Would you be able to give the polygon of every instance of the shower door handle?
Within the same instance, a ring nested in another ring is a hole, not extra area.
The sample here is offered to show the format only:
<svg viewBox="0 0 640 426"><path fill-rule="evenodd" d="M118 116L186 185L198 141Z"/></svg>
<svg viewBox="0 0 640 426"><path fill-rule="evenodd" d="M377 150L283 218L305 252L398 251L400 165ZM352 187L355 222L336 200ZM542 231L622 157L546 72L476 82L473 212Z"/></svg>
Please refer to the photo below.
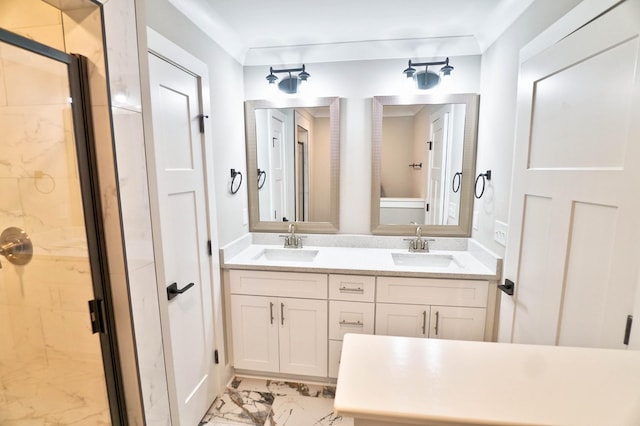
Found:
<svg viewBox="0 0 640 426"><path fill-rule="evenodd" d="M94 299L88 301L90 317L91 326L93 334L105 332L105 326L103 318L103 301L100 299Z"/></svg>
<svg viewBox="0 0 640 426"><path fill-rule="evenodd" d="M178 289L177 285L178 284L174 282L167 287L167 294L168 300L170 300L185 292L196 284L190 283L181 289Z"/></svg>

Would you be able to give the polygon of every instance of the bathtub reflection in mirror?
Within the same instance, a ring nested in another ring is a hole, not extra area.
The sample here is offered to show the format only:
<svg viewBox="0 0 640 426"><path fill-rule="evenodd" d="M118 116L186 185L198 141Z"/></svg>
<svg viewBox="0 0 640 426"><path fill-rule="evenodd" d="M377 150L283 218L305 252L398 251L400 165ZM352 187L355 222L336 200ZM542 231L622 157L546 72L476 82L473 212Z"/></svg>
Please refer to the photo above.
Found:
<svg viewBox="0 0 640 426"><path fill-rule="evenodd" d="M373 165L372 188L372 232L378 234L410 234L418 224L431 235L469 235L472 205L472 187L474 170L478 96L470 94L455 95L428 95L409 97L375 97L373 105Z"/></svg>

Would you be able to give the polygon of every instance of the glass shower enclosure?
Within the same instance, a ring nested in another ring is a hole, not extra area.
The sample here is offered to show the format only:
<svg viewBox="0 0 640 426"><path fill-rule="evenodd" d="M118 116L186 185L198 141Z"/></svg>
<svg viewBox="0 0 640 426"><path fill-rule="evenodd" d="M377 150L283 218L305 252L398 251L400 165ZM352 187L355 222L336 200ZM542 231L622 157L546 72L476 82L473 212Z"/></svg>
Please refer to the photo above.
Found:
<svg viewBox="0 0 640 426"><path fill-rule="evenodd" d="M99 199L91 148L91 117L83 105L82 59L41 45L0 29L0 424L24 425L75 424L108 425L121 423L123 408L119 382L114 332L109 323L108 277L100 226Z"/></svg>

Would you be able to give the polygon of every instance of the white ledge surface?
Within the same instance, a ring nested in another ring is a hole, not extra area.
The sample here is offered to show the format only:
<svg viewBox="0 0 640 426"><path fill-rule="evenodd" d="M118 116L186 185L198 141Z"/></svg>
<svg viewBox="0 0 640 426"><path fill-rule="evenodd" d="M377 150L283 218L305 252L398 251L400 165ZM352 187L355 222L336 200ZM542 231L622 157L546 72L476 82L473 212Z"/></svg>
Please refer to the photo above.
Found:
<svg viewBox="0 0 640 426"><path fill-rule="evenodd" d="M313 261L305 262L290 260L269 261L260 256L265 249L279 249L283 246L252 244L227 259L223 256L222 267L228 269L290 270L301 272L351 273L402 276L424 276L448 278L473 279L498 279L499 268L491 268L484 264L469 251L432 250L432 254L452 255L456 261L454 265L448 267L396 265L392 258L392 253L408 253L407 249L347 247L306 246L302 249L281 249L294 251L299 250L313 251L317 250L318 254Z"/></svg>
<svg viewBox="0 0 640 426"><path fill-rule="evenodd" d="M364 424L480 425L640 425L640 352L634 351L426 339L370 335L347 334L344 339L334 407L337 415L353 417Z"/></svg>

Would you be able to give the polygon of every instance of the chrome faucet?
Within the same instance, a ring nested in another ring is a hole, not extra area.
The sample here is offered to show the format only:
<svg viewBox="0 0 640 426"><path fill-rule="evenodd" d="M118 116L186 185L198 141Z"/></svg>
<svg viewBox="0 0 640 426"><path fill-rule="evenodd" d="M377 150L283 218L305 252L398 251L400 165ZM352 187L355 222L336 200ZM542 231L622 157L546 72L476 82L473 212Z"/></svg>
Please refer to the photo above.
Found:
<svg viewBox="0 0 640 426"><path fill-rule="evenodd" d="M416 226L416 237L414 238L404 239L409 242L409 252L429 252L429 247L428 243L435 240L431 239L424 239L421 234L422 232L421 226Z"/></svg>
<svg viewBox="0 0 640 426"><path fill-rule="evenodd" d="M302 248L302 237L296 235L295 230L295 223L289 223L288 229L289 235L281 235L281 237L284 237L284 248Z"/></svg>

